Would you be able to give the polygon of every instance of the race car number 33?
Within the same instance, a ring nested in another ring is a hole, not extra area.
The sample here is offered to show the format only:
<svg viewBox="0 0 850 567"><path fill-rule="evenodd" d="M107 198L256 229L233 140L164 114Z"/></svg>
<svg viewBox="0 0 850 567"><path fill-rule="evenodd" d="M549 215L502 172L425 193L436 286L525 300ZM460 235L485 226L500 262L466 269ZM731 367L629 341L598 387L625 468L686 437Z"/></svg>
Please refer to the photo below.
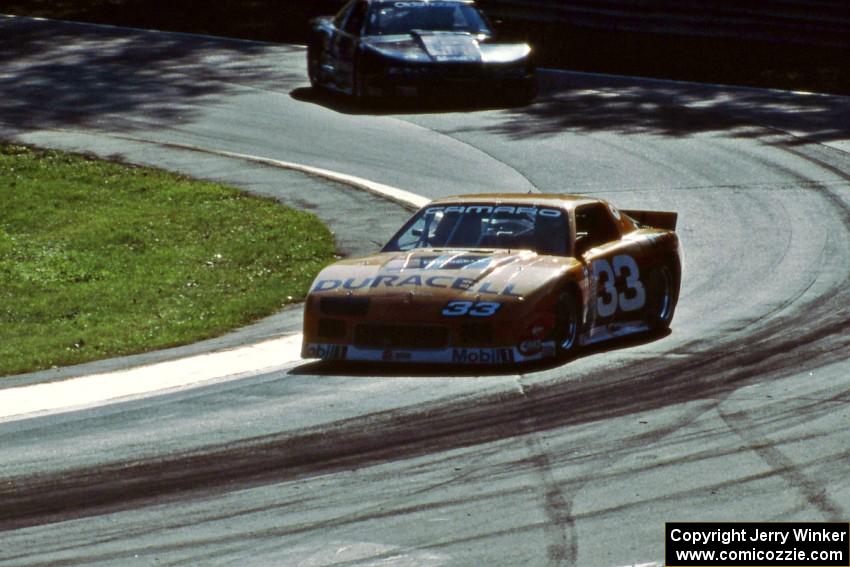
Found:
<svg viewBox="0 0 850 567"><path fill-rule="evenodd" d="M606 259L594 260L592 267L594 280L605 287L597 299L596 305L598 316L604 318L614 315L618 309L628 312L640 309L646 304L646 291L640 280L638 265L632 257L627 255L617 255L610 262ZM621 291L617 288L617 283L624 280L625 288Z"/></svg>
<svg viewBox="0 0 850 567"><path fill-rule="evenodd" d="M450 301L442 311L443 315L449 317L457 317L469 315L475 317L488 317L493 316L500 307L501 303L490 302L454 301Z"/></svg>

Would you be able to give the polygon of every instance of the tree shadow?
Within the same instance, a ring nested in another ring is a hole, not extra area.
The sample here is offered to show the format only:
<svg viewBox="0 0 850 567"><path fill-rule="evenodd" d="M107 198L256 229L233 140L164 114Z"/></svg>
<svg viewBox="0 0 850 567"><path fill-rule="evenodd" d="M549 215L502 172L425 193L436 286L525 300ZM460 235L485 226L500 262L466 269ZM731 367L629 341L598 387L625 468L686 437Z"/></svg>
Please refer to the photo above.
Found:
<svg viewBox="0 0 850 567"><path fill-rule="evenodd" d="M243 85L287 91L304 78L288 72L277 56L297 48L215 38L114 28L15 18L0 18L0 93L0 121L15 129L24 130L78 126L93 127L108 119L110 125L133 129L135 120L142 120L147 125L174 125L192 120L199 103L233 93Z"/></svg>
<svg viewBox="0 0 850 567"><path fill-rule="evenodd" d="M795 138L790 143L801 144L813 142L819 143L850 138L850 97L833 96L717 85L637 79L625 77L549 71L540 72L541 95L533 105L509 109L500 113L496 122L488 125L455 130L459 132L481 129L515 139L553 136L565 132L635 134L680 138L703 134L742 138L763 138L775 135L777 130L792 132Z"/></svg>
<svg viewBox="0 0 850 567"><path fill-rule="evenodd" d="M782 140L789 144L822 143L850 138L850 97L740 87L543 70L539 73L541 93L537 100L527 105L513 105L496 97L488 98L453 97L373 100L364 102L328 90L303 87L292 89L290 96L299 101L322 106L340 113L356 115L403 115L491 111L495 120L476 121L466 126L450 129L446 133L481 131L516 139L556 136L564 132L634 134L679 138L701 135L756 139L774 138L781 132L792 132L794 137Z"/></svg>

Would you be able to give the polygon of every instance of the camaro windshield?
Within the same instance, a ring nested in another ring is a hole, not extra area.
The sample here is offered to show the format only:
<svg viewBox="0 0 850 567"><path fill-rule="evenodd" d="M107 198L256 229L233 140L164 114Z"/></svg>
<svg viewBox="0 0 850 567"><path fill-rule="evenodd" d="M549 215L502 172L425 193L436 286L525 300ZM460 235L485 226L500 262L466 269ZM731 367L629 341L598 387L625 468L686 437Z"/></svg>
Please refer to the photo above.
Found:
<svg viewBox="0 0 850 567"><path fill-rule="evenodd" d="M464 204L445 206L429 206L419 211L393 238L385 247L383 251L406 251L418 248L456 248L527 249L543 254L564 256L568 254L568 218L565 212L556 208L502 204Z"/></svg>
<svg viewBox="0 0 850 567"><path fill-rule="evenodd" d="M480 13L471 5L455 2L444 2L398 1L377 4L370 12L366 28L366 35L384 35L409 34L412 30L468 32L474 34L489 34L490 30Z"/></svg>

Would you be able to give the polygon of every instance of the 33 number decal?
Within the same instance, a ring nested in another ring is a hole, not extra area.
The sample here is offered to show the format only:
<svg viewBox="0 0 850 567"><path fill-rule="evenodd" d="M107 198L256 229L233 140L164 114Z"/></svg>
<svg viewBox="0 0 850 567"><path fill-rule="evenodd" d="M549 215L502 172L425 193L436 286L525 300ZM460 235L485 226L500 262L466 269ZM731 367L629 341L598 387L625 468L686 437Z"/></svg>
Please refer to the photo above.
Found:
<svg viewBox="0 0 850 567"><path fill-rule="evenodd" d="M596 305L598 316L604 318L614 315L618 309L628 312L640 309L646 304L646 291L640 280L638 265L632 257L627 255L618 255L610 262L606 259L595 260L592 266L594 281L603 286L603 290L599 294ZM621 292L617 285L618 281L624 281L625 287Z"/></svg>
<svg viewBox="0 0 850 567"><path fill-rule="evenodd" d="M450 301L442 311L443 316L454 317L469 315L475 317L489 317L495 315L501 305L500 303L492 302L453 301Z"/></svg>

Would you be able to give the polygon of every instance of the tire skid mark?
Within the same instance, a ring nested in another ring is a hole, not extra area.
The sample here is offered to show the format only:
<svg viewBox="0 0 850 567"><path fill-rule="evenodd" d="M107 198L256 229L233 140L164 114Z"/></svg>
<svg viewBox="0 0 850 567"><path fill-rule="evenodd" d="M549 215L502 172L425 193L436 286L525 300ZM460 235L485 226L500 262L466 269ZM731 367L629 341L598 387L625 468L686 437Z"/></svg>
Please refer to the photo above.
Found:
<svg viewBox="0 0 850 567"><path fill-rule="evenodd" d="M838 166L826 161L827 155L814 156L812 152L803 147L795 147L790 144L781 142L773 144L773 147L802 159L826 170L842 179L850 185L850 173ZM835 208L844 210L845 214L843 220L845 228L850 233L850 208L834 190L840 186L827 183L820 183L813 187L832 203ZM820 146L821 153L837 155L846 160L850 155L834 148L827 146Z"/></svg>
<svg viewBox="0 0 850 567"><path fill-rule="evenodd" d="M553 475L553 467L546 450L537 433L530 433L525 439L525 444L528 450L535 473L541 486L544 511L548 521L544 527L544 531L547 542L547 553L548 565L554 567L562 565L574 565L578 554L577 537L575 530L575 520L572 513L572 502L566 499ZM525 428L525 420L520 427Z"/></svg>
<svg viewBox="0 0 850 567"><path fill-rule="evenodd" d="M846 211L841 219L847 233L850 234L850 215L845 204L835 195L834 189L846 185L850 177L839 168L825 164L806 155L802 148L794 149L783 139L778 141L768 142L769 146L798 157L824 168L845 181L825 182L802 175L793 169L763 158L753 156L749 158L783 174L789 181L785 183L785 190L799 190L803 189L814 192L826 200L833 209ZM786 297L771 309L761 313L759 317L748 322L751 326L771 318L794 306L816 283L820 272L812 272L807 286L801 288L794 294ZM822 265L830 262L830 254L836 250L836 241L840 242L841 237L831 238L828 234L821 249ZM805 227L788 226L786 242L781 260L787 256L787 244L793 240L791 233L795 230L805 230ZM777 189L772 184L756 186L757 188L773 192ZM767 131L777 131L769 127L763 127Z"/></svg>
<svg viewBox="0 0 850 567"><path fill-rule="evenodd" d="M206 495L203 487L226 492L243 485L318 474L371 464L521 435L542 480L548 517L571 523L569 530L559 529L549 541L550 563L568 552L570 544L577 555L573 505L578 489L599 479L592 476L559 487L552 470L559 464L540 433L560 426L591 422L704 397L707 410L713 408L738 387L799 371L799 364L823 364L846 356L847 339L842 342L827 333L848 333L849 325L831 319L821 335L814 322L831 308L847 305L847 296L836 287L829 305L821 307L814 301L789 300L784 318L761 318L758 344L741 347L735 341L748 340L748 332L721 343L707 344L707 350L677 361L664 356L648 360L645 369L627 369L614 380L602 373L587 376L587 382L598 380L592 387L558 384L515 397L485 400L478 412L476 399L448 405L459 414L454 417L430 406L366 417L361 420L336 424L323 438L321 432L305 431L250 440L227 446L206 447L175 457L166 456L154 463L138 462L114 463L102 477L100 471L74 470L66 486L65 473L41 476L28 486L23 479L0 479L0 502L6 494L36 508L35 520L25 517L27 510L15 518L0 509L0 527L8 525L87 515L157 499L181 499L188 494ZM598 466L617 461L630 446L638 447L641 439L658 440L658 436L673 427L623 439L619 451L616 443L609 459ZM765 450L777 464L773 470L781 472L785 454L773 455L770 441L754 435L749 444L754 451ZM80 510L63 502L63 486L75 487ZM747 432L749 416L732 414L732 422ZM161 472L149 464L159 465L176 480L175 487L168 486L168 475L154 476ZM43 494L29 498L15 489L28 487ZM765 346L769 365L762 366L760 347ZM795 335L797 322L806 325L802 338ZM432 413L437 418L434 432L423 432L430 425ZM106 499L99 501L101 479L106 486ZM827 412L822 400L811 404ZM806 346L805 338L816 342ZM531 529L551 529L534 525ZM462 431L468 423L471 432ZM824 292L819 300L829 299ZM581 404L596 402L596 407ZM759 354L748 355L750 349Z"/></svg>
<svg viewBox="0 0 850 567"><path fill-rule="evenodd" d="M813 299L799 301L797 308L762 323L759 329L712 342L696 340L688 344L704 349L678 359L662 354L616 374L613 380L608 369L592 371L577 381L563 381L483 398L438 401L431 405L381 412L317 428L250 439L227 445L209 446L145 461L122 461L90 468L60 471L30 477L0 479L0 530L130 508L141 503L183 499L188 495L230 491L236 488L309 476L479 444L573 425L584 424L692 401L720 397L749 384L796 374L802 368L846 360L850 339L850 322L846 315L850 299L846 276ZM559 521L569 522L571 499L546 489L548 513ZM772 452L770 443L751 443L781 470L787 457ZM549 547L556 558L576 544L560 534ZM825 195L841 213L846 233L850 231L850 215L839 197ZM814 488L809 496L830 514L834 504L820 500ZM538 464L551 475L543 483L553 483L550 458L545 456ZM833 269L847 271L846 258L832 258ZM544 447L532 445L533 453Z"/></svg>
<svg viewBox="0 0 850 567"><path fill-rule="evenodd" d="M850 321L836 315L835 307L847 305L847 292L837 293L796 320L777 322L755 334L747 344L722 344L709 351L674 360L664 356L646 360L636 372L625 373L612 382L606 370L591 372L583 381L524 387L525 394L504 393L481 399L438 402L430 406L389 411L293 433L266 436L228 445L201 447L192 451L139 462L120 462L23 478L0 479L0 499L6 504L0 512L0 530L94 514L147 501L175 498L201 490L212 491L302 477L504 439L521 434L592 422L724 394L754 382L797 372L801 366L846 359L846 349L817 350L817 342L839 336L850 346ZM799 323L801 328L796 336L788 337L787 326ZM809 316L815 320L808 329L802 325ZM428 428L422 428L422 417L427 416Z"/></svg>
<svg viewBox="0 0 850 567"><path fill-rule="evenodd" d="M543 510L548 521L544 528L544 535L547 542L547 556L549 565L554 566L575 564L577 556L577 536L575 532L575 521L572 514L572 502L566 500L554 478L552 463L538 433L539 429L536 425L534 415L519 421L519 430L526 433L524 443L529 454L529 458L542 489ZM522 398L528 398L520 376L516 381L517 390Z"/></svg>
<svg viewBox="0 0 850 567"><path fill-rule="evenodd" d="M771 468L773 473L782 476L787 482L789 488L798 490L809 504L813 506L823 514L825 521L839 522L843 516L843 508L829 496L825 488L804 473L801 467L797 465L772 443L768 438L756 434L757 424L747 416L746 412L725 413L720 407L719 415L732 431L747 444L747 448L755 453Z"/></svg>
<svg viewBox="0 0 850 567"><path fill-rule="evenodd" d="M719 415L732 431L746 443L749 449L759 456L775 473L784 477L790 487L799 490L805 501L818 510L827 521L839 521L843 516L843 508L829 496L825 488L809 476L766 437L757 434L758 424L745 412L724 412L721 405ZM822 168L850 183L850 174L838 167L812 155L812 151L802 147L796 147L784 142L778 142L770 145ZM850 212L847 205L836 193L833 184L820 183L808 186L818 191L835 209L843 211L842 220L846 232L850 234ZM836 336L845 338L820 353L845 356L850 343L847 337L850 326L839 322L835 326ZM846 318L847 308L847 292L837 294L842 299L837 303L834 297L825 303L835 309L834 313L827 311L827 315L837 314L839 318ZM813 410L817 405L824 409L831 403L846 402L846 394L837 394L830 399L813 401L808 407ZM803 182L808 181L787 168L782 168L785 173ZM806 410L805 415L810 419L810 413ZM810 350L812 345L806 345Z"/></svg>
<svg viewBox="0 0 850 567"><path fill-rule="evenodd" d="M561 529L550 527L547 531L548 546L547 551L548 564L552 566L563 565L576 565L578 561L579 542L576 530L576 516L573 511L574 498L590 483L599 481L605 475L588 474L581 478L573 478L567 483L559 483L553 475L557 465L549 457L550 450L542 439L542 435L547 430L536 428L527 420L523 420L522 424L529 429L525 441L543 488L545 512L550 521ZM607 471L635 448L645 446L649 443L656 443L690 425L707 413L715 410L721 401L709 400L672 423L656 429L634 435L627 435L613 446L606 447L606 454L594 465L594 471ZM529 420L537 420L533 416Z"/></svg>
<svg viewBox="0 0 850 567"><path fill-rule="evenodd" d="M703 398L717 397L753 382L796 372L801 365L847 358L842 349L821 352L812 348L818 341L844 333L850 345L850 321L840 317L825 326L819 309L806 312L820 321L814 328L789 339L784 321L758 332L747 345L725 344L706 352L675 360L662 356L645 361L638 372L627 373L612 382L605 371L592 372L584 381L525 387L526 394L500 394L481 399L436 402L433 406L387 411L295 433L266 436L228 445L201 447L193 451L139 462L121 462L30 477L0 479L0 499L6 504L0 512L0 530L128 508L143 502L169 500L204 491L209 492L303 477L503 439L519 434L593 422ZM833 304L846 305L846 295L838 293L820 305L834 315ZM422 428L422 418L427 414L428 428ZM522 430L509 424L524 423ZM624 384L630 385L624 396Z"/></svg>

